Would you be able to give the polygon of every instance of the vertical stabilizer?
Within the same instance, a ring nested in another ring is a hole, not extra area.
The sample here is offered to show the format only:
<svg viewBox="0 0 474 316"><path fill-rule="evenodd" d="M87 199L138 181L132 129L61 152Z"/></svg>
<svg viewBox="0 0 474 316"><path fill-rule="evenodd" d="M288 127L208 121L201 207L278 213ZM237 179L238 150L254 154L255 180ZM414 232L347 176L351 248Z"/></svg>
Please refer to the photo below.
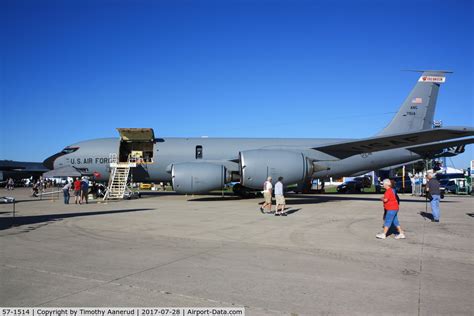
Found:
<svg viewBox="0 0 474 316"><path fill-rule="evenodd" d="M415 86L410 93L401 106L399 110L387 127L382 130L378 135L384 135L418 131L432 128L433 120L440 84L446 81L445 73L452 73L448 71L427 70L425 71L420 71L416 70L416 72L421 72L422 74Z"/></svg>

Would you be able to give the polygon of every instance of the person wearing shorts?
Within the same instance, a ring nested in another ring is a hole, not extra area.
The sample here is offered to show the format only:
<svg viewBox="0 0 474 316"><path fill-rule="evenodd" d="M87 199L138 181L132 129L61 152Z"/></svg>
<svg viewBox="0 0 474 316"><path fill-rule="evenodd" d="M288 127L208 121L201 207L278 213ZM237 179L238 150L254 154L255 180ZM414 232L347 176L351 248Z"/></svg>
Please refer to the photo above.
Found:
<svg viewBox="0 0 474 316"><path fill-rule="evenodd" d="M263 190L262 192L264 196L264 202L260 208L261 213L265 213L266 208L268 213L271 213L272 203L272 194L273 186L271 180L272 182L272 177L268 177L263 186Z"/></svg>
<svg viewBox="0 0 474 316"><path fill-rule="evenodd" d="M283 186L283 182L282 184L283 177L278 177L278 181L275 185L275 189L276 207L275 216L286 216L288 215L284 212L285 210L285 204L286 204L285 200Z"/></svg>
<svg viewBox="0 0 474 316"><path fill-rule="evenodd" d="M376 238L381 239L385 239L388 231L393 224L396 228L398 232L394 239L404 239L406 238L403 232L399 223L398 218L399 205L394 192L392 188L392 182L388 179L384 179L383 184L385 191L384 195L381 199L383 202L384 210L386 210L385 222L384 225L383 232L376 235Z"/></svg>
<svg viewBox="0 0 474 316"><path fill-rule="evenodd" d="M76 178L73 184L74 188L75 204L81 204L81 180L80 182L79 178Z"/></svg>

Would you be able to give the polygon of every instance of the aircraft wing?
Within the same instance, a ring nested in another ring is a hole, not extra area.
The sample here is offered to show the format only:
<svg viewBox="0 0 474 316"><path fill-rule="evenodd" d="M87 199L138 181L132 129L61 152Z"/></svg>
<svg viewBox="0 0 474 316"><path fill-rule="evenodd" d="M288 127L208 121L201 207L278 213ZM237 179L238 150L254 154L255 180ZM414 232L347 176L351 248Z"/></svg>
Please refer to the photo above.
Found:
<svg viewBox="0 0 474 316"><path fill-rule="evenodd" d="M16 161L4 160L0 160L0 171L21 171L21 172L25 171L30 172L45 172L49 170L41 163L37 162L24 162Z"/></svg>
<svg viewBox="0 0 474 316"><path fill-rule="evenodd" d="M408 147L407 149L419 155L431 158L446 157L454 156L458 154L463 153L465 149L465 145L474 143L474 138L470 137L472 138L468 138L452 141L443 142L439 142L423 145Z"/></svg>
<svg viewBox="0 0 474 316"><path fill-rule="evenodd" d="M344 159L354 155L370 152L374 152L417 145L423 145L435 142L451 139L455 139L474 135L474 128L470 127L447 127L445 128L438 128L416 132L378 136L354 141L348 141L326 145L315 147L313 149L320 151L340 159Z"/></svg>

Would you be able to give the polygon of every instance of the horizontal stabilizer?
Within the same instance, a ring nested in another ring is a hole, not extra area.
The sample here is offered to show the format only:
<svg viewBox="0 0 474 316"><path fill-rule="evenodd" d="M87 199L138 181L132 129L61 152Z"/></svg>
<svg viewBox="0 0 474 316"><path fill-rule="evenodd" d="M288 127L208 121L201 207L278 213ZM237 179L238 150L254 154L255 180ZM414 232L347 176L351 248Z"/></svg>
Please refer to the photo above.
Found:
<svg viewBox="0 0 474 316"><path fill-rule="evenodd" d="M406 147L410 146L426 144L444 140L460 138L474 135L474 128L470 127L448 127L444 128L439 128L410 133L405 133L379 136L353 141L346 141L312 148L340 159L344 159L354 155L365 153Z"/></svg>

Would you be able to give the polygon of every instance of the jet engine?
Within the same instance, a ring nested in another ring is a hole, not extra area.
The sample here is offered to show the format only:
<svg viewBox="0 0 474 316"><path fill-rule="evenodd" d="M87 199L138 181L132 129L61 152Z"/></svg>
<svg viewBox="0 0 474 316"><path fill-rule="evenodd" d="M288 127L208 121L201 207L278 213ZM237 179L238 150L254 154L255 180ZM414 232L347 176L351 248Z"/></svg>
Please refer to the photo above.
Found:
<svg viewBox="0 0 474 316"><path fill-rule="evenodd" d="M171 172L172 176L172 184L175 191L179 193L189 194L210 192L212 190L223 188L226 183L230 182L228 172L224 166L210 163L198 162L188 162L182 163L173 164Z"/></svg>
<svg viewBox="0 0 474 316"><path fill-rule="evenodd" d="M240 164L241 184L246 187L254 189L260 189L269 175L275 180L281 176L285 179L282 181L286 184L300 183L313 173L313 164L311 160L305 157L304 153L284 150L271 150L262 149L258 150L251 150L240 152Z"/></svg>

